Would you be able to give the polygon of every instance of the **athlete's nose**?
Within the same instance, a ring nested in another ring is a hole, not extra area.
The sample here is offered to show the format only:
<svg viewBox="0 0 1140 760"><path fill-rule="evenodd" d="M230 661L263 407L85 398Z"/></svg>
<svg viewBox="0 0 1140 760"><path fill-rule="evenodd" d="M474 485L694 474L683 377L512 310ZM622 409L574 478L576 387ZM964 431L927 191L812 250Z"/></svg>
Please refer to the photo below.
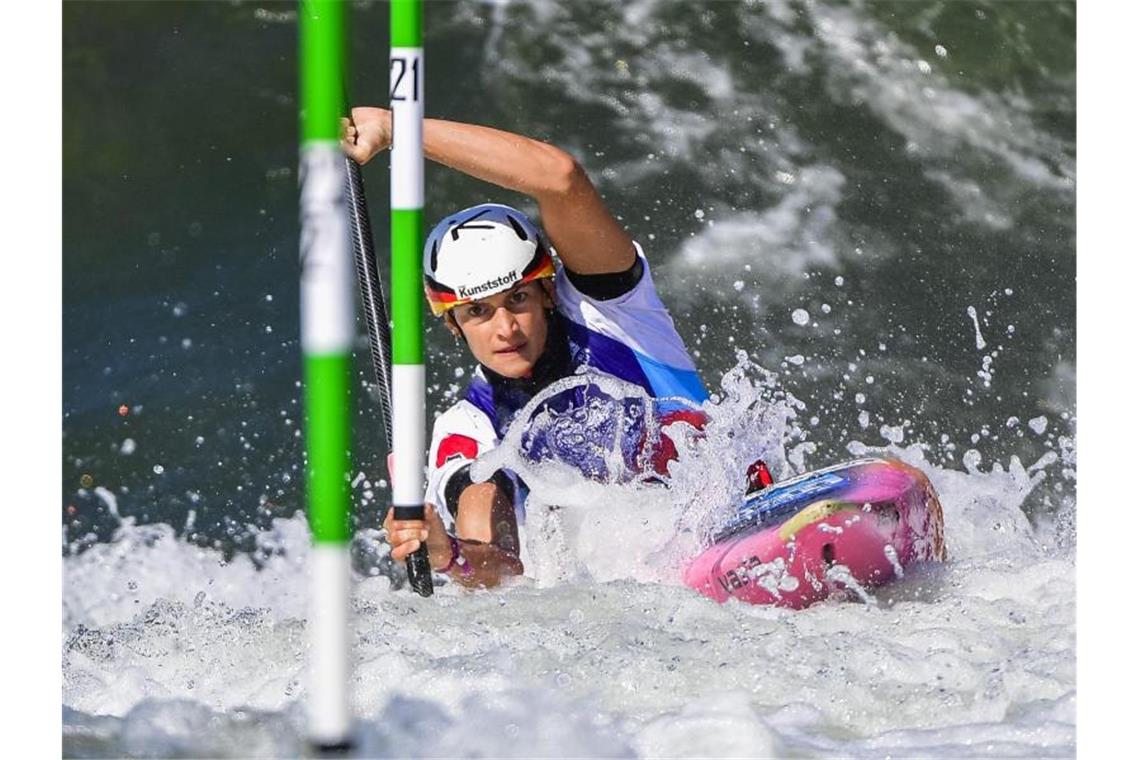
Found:
<svg viewBox="0 0 1140 760"><path fill-rule="evenodd" d="M518 328L518 323L516 315L507 307L502 306L496 309L492 317L492 322L497 336L504 338L509 338L517 332Z"/></svg>

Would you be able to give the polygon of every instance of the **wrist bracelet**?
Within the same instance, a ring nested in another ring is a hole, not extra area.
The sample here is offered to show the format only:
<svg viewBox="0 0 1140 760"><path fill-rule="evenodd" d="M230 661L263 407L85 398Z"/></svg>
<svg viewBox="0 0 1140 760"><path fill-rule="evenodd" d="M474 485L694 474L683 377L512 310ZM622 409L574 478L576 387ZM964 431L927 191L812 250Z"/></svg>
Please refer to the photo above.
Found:
<svg viewBox="0 0 1140 760"><path fill-rule="evenodd" d="M440 573L448 574L458 566L462 575L466 577L470 575L473 571L469 563L465 561L461 554L460 547L460 543L456 537L447 533L451 550L451 556L447 565L439 570Z"/></svg>

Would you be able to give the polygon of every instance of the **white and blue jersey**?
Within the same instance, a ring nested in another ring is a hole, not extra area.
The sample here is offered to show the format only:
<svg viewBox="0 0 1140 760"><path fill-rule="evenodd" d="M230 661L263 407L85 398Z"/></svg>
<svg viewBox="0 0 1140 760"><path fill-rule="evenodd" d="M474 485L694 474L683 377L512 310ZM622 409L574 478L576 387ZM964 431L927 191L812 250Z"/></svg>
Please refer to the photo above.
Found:
<svg viewBox="0 0 1140 760"><path fill-rule="evenodd" d="M532 380L510 380L494 376L479 366L462 399L436 418L429 455L429 469L426 501L436 506L446 524L452 521L448 508L448 482L481 454L497 446L514 415L542 388L557 379L579 372L585 367L643 387L652 397L680 397L699 404L709 396L664 304L660 301L641 247L634 243L641 267L641 277L629 291L610 299L593 298L577 288L561 265L554 278L556 309L549 332L547 348ZM521 524L523 517L520 489L516 490L516 512ZM547 355L564 357L552 367Z"/></svg>

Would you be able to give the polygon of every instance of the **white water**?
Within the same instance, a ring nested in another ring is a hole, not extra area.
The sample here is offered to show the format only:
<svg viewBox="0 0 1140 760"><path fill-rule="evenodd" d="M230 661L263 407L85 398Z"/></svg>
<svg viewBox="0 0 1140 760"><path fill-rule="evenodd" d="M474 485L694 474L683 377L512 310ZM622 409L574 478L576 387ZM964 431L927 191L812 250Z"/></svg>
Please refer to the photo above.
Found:
<svg viewBox="0 0 1140 760"><path fill-rule="evenodd" d="M609 486L604 503L592 498L554 512L530 507L528 576L499 589L472 593L447 584L425 601L381 576L355 578L353 702L364 756L544 756L1068 757L1075 752L1075 615L1071 520L1034 529L1019 507L1057 458L1024 469L1018 461L983 468L968 451L961 470L929 466L919 445L886 450L926 470L943 499L949 562L909 568L903 581L872 592L868 603L834 600L798 613L731 602L721 606L680 586L661 563L690 549L743 488L735 460L752 451L767 458L777 478L801 470L807 442L796 421L799 407L765 374L743 361L724 378L705 438L681 441L670 492L641 485ZM71 755L95 750L144 755L296 756L302 749L306 659L304 573L309 534L303 518L280 519L260 537L259 568L245 554L225 563L218 553L181 542L168 526L136 526L126 519L116 541L64 559L64 736ZM564 506L599 488L595 483L560 489ZM379 548L372 533L356 540L361 556ZM882 452L853 441L852 455Z"/></svg>

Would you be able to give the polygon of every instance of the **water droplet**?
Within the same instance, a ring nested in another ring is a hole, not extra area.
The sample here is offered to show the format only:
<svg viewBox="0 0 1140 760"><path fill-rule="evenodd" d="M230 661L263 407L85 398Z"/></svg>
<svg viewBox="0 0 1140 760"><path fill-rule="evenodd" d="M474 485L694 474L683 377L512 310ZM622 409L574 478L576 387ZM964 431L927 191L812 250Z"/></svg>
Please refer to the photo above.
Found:
<svg viewBox="0 0 1140 760"><path fill-rule="evenodd" d="M903 426L889 426L884 424L880 428L879 432L881 437L895 444L901 444L904 438Z"/></svg>
<svg viewBox="0 0 1140 760"><path fill-rule="evenodd" d="M160 475L164 473L165 469L162 464L157 464L153 466L153 473Z"/></svg>
<svg viewBox="0 0 1140 760"><path fill-rule="evenodd" d="M793 311L792 316L792 320L796 325L803 326L807 325L810 320L810 316L806 310L800 308Z"/></svg>
<svg viewBox="0 0 1140 760"><path fill-rule="evenodd" d="M975 307L971 305L967 309L967 314L972 321L975 328L976 349L981 350L986 347L986 343L981 333L979 321Z"/></svg>

